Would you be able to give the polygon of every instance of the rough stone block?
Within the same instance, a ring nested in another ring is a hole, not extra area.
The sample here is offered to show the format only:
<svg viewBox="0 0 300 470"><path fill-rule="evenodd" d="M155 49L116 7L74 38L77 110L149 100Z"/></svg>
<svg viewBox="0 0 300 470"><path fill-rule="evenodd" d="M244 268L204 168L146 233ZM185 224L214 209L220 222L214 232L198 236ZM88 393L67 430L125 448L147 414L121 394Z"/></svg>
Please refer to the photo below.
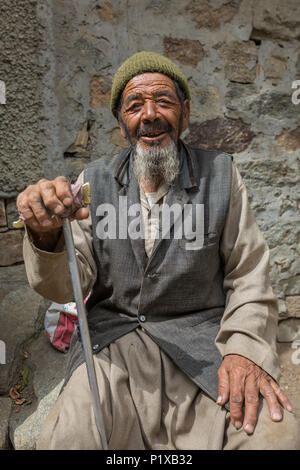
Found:
<svg viewBox="0 0 300 470"><path fill-rule="evenodd" d="M295 295L297 296L287 296L285 300L286 302L287 312L289 317L295 317L300 318L300 295Z"/></svg>
<svg viewBox="0 0 300 470"><path fill-rule="evenodd" d="M292 130L284 129L282 133L278 136L276 137L276 141L283 147L288 151L294 151L300 149L300 126L296 127L298 128Z"/></svg>
<svg viewBox="0 0 300 470"><path fill-rule="evenodd" d="M198 62L204 58L206 54L201 44L198 40L180 39L168 37L164 37L163 43L164 49L164 54L173 60L176 60L180 62L185 65L192 65L194 66L198 64Z"/></svg>
<svg viewBox="0 0 300 470"><path fill-rule="evenodd" d="M300 35L300 4L298 0L285 0L284 2L281 0L265 0L260 2L255 2L255 7L253 10L253 24L255 31L255 33L260 32L263 37L289 39L297 39Z"/></svg>
<svg viewBox="0 0 300 470"><path fill-rule="evenodd" d="M190 85L191 101L191 119L199 121L199 120L204 121L209 119L213 119L217 117L223 117L222 100L220 90L217 88L212 86L202 87L197 87L193 85Z"/></svg>
<svg viewBox="0 0 300 470"><path fill-rule="evenodd" d="M272 56L269 60L269 65L265 72L265 77L266 79L270 79L272 82L276 84L278 80L281 80L285 71L286 71L287 65L287 59L282 57Z"/></svg>
<svg viewBox="0 0 300 470"><path fill-rule="evenodd" d="M217 149L231 154L241 152L246 149L253 138L254 134L250 129L250 125L245 124L240 120L236 120L217 118L200 124L198 123L192 123L190 126L190 133L185 140L187 143L207 149Z"/></svg>
<svg viewBox="0 0 300 470"><path fill-rule="evenodd" d="M122 138L124 137L122 136L119 128L116 128L111 131L111 135L110 139L111 143L115 145L117 148L117 150L120 150L125 148L129 146L129 145L126 139Z"/></svg>
<svg viewBox="0 0 300 470"><path fill-rule="evenodd" d="M236 14L238 11L238 5L236 5L232 2L227 3L219 8L213 8L207 0L202 0L201 2L192 0L186 9L191 13L192 20L196 23L196 27L200 29L205 28L214 31L218 30L222 24L229 22Z"/></svg>
<svg viewBox="0 0 300 470"><path fill-rule="evenodd" d="M102 0L101 5L97 5L96 8L97 13L100 19L104 22L110 22L114 24L118 24L118 15L116 11L114 11L114 9L111 3L107 0Z"/></svg>
<svg viewBox="0 0 300 470"><path fill-rule="evenodd" d="M273 91L267 90L256 97L249 105L248 111L250 116L254 118L263 118L264 122L266 123L265 119L270 117L282 121L285 119L299 119L299 110L298 106L294 105L291 99L291 95L283 93L277 91Z"/></svg>
<svg viewBox="0 0 300 470"><path fill-rule="evenodd" d="M300 318L286 318L288 319L281 320L278 325L277 337L277 341L280 342L291 342L295 340L299 340L300 342Z"/></svg>
<svg viewBox="0 0 300 470"><path fill-rule="evenodd" d="M250 83L254 82L256 75L257 52L255 43L252 41L234 41L234 42L216 46L216 48L226 61L225 72L227 79L234 82L245 83Z"/></svg>
<svg viewBox="0 0 300 470"><path fill-rule="evenodd" d="M90 104L92 108L96 108L100 105L107 105L110 103L111 85L106 78L95 76L91 78L90 87Z"/></svg>
<svg viewBox="0 0 300 470"><path fill-rule="evenodd" d="M14 264L18 262L23 262L23 231L18 230L10 230L0 234L0 266L9 266Z"/></svg>

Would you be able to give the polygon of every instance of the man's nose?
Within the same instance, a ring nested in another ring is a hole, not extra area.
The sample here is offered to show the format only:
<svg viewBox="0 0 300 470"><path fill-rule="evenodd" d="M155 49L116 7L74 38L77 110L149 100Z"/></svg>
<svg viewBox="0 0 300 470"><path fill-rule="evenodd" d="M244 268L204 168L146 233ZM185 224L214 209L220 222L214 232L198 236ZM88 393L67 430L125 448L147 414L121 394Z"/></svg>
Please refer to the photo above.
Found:
<svg viewBox="0 0 300 470"><path fill-rule="evenodd" d="M156 104L152 100L148 100L144 103L142 115L142 120L145 121L149 121L153 122L156 118L157 117Z"/></svg>

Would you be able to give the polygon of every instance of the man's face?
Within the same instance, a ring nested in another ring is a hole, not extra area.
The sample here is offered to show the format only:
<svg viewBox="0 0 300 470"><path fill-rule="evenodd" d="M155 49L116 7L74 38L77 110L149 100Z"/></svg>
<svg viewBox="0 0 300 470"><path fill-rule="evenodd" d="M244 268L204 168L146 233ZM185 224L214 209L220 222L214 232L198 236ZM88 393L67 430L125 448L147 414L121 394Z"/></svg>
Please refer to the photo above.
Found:
<svg viewBox="0 0 300 470"><path fill-rule="evenodd" d="M184 113L176 91L175 86L170 78L160 73L145 73L132 78L127 84L123 92L123 99L121 111L121 118L120 127L123 137L128 138L133 146L136 146L138 142L145 150L155 146L163 148L169 145L172 139L177 145L180 134L188 127L189 111L189 100L184 101Z"/></svg>

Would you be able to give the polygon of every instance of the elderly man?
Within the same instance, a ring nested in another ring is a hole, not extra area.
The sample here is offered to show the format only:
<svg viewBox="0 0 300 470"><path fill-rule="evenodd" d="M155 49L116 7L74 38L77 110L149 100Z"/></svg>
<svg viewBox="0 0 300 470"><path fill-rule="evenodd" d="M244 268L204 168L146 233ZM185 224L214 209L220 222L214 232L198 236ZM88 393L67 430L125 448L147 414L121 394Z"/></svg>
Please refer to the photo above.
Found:
<svg viewBox="0 0 300 470"><path fill-rule="evenodd" d="M111 97L111 108L118 121L122 135L128 139L130 147L114 156L109 155L91 163L79 177L78 182L90 181L91 187L91 209L82 208L73 213L72 227L84 294L91 292L87 305L89 324L109 449L300 449L299 426L292 413L291 405L277 383L280 372L276 351L277 303L272 291L268 274L268 249L250 210L245 187L231 157L218 151L207 151L191 148L180 140L180 135L188 126L190 97L187 80L177 66L168 59L155 53L141 52L133 56L121 65L114 78ZM24 255L29 282L34 289L46 298L63 303L73 300L60 216L73 203L69 183L63 176L51 181L43 179L20 194L17 203L19 211L26 220ZM43 428L37 445L38 449L101 449L101 442L95 425L80 338L77 334L72 341L67 375L63 389ZM167 208L175 209L167 231L162 230ZM182 219L190 224L190 229L179 230ZM140 207L140 217L133 218L136 207ZM104 215L114 208L116 217ZM115 230L108 226L112 219L116 224Z"/></svg>

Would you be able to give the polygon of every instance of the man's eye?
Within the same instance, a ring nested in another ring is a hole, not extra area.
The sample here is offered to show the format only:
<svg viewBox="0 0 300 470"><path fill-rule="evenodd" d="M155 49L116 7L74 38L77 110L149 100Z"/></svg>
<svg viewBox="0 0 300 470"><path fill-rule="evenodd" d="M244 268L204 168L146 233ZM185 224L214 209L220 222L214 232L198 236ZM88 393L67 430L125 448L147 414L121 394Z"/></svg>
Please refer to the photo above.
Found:
<svg viewBox="0 0 300 470"><path fill-rule="evenodd" d="M170 105L171 104L169 100L165 99L161 99L156 102L159 104L169 104Z"/></svg>
<svg viewBox="0 0 300 470"><path fill-rule="evenodd" d="M128 107L129 111L134 111L140 108L141 108L142 104L140 103L133 103L129 108Z"/></svg>

